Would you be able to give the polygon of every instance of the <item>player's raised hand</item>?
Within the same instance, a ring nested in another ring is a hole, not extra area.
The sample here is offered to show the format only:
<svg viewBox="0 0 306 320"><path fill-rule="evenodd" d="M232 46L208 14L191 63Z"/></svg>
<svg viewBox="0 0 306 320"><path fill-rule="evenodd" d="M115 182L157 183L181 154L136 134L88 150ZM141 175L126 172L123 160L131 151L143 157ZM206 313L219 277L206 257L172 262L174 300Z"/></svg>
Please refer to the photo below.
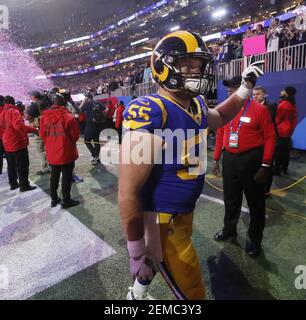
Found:
<svg viewBox="0 0 306 320"><path fill-rule="evenodd" d="M236 93L241 99L246 100L251 95L252 91L256 84L258 78L264 74L263 70L260 68L264 65L264 61L260 61L252 62L253 58L251 60L251 64L244 70L241 76L242 76L242 80L241 85L237 92Z"/></svg>
<svg viewBox="0 0 306 320"><path fill-rule="evenodd" d="M248 88L252 89L255 87L257 79L264 74L263 70L260 68L264 65L264 61L262 60L260 61L254 62L252 63L243 71L242 76L242 82L244 82L245 81Z"/></svg>

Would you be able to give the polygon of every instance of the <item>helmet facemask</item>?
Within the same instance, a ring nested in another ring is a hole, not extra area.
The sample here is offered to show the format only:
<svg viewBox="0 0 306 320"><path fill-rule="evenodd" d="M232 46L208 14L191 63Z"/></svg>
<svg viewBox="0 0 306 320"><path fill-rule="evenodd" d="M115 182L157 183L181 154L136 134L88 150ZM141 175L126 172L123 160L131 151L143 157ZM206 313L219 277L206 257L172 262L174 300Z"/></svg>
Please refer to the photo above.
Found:
<svg viewBox="0 0 306 320"><path fill-rule="evenodd" d="M204 57L202 55L191 54L183 57L175 57L169 56L161 57L161 62L171 70L171 77L167 83L160 84L171 92L181 92L183 91L192 96L204 95L208 93L211 88L214 79L213 70L213 62L209 55ZM191 72L184 70L186 66L181 66L180 63L183 59L187 61L190 59L195 59L202 60L202 64L195 73L191 68Z"/></svg>

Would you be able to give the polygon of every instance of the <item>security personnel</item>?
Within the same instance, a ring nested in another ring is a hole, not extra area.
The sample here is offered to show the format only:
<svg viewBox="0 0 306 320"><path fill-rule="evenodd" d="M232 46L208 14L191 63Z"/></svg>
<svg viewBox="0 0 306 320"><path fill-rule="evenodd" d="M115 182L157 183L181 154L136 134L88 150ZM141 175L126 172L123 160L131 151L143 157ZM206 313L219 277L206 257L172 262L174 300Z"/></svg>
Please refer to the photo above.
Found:
<svg viewBox="0 0 306 320"><path fill-rule="evenodd" d="M44 142L46 149L46 154L48 162L51 166L51 177L50 181L51 199L51 207L54 207L62 201L58 196L57 191L59 183L60 175L62 172L62 188L63 198L62 207L67 208L75 206L79 204L79 201L71 199L71 190L73 170L75 165L75 161L78 157L78 151L76 145L80 135L80 129L77 121L71 113L67 110L65 97L56 92L52 98L53 105L50 109L43 112L40 123L40 131L39 133Z"/></svg>
<svg viewBox="0 0 306 320"><path fill-rule="evenodd" d="M277 138L277 130L275 122L276 115L277 109L277 104L275 103L270 103L268 100L268 96L267 92L265 88L261 86L256 86L253 91L253 99L259 103L267 107L268 110L270 114L271 120L275 129L275 133ZM271 165L270 169L269 178L267 184L266 183L265 194L266 198L270 197L271 193L271 188L273 181L273 168ZM274 163L274 159L273 162L271 163Z"/></svg>
<svg viewBox="0 0 306 320"><path fill-rule="evenodd" d="M2 133L2 140L8 164L8 173L9 183L12 191L19 188L21 192L31 191L37 188L31 185L28 179L29 171L29 159L27 146L29 145L28 133L38 133L36 128L25 125L24 120L19 109L15 106L15 102L14 98L10 96L6 96L4 99L4 107L2 112L0 115L0 125Z"/></svg>
<svg viewBox="0 0 306 320"><path fill-rule="evenodd" d="M202 191L204 180L205 167L203 151L206 147L204 130L209 126L213 128L222 127L238 113L251 93L256 80L263 72L256 65L252 65L243 72L243 80L240 87L236 93L216 108L208 110L203 97L209 91L214 78L212 56L199 35L185 31L178 31L165 36L157 45L152 54L152 73L155 80L160 86L158 93L133 100L125 110L123 128L127 131L123 139L121 151L121 163L119 167L119 185L118 200L123 227L126 232L131 274L135 280L127 295L127 299L146 300L153 299L148 294L148 287L156 272L160 271L178 299L204 299L205 292L200 264L192 243L192 231L193 213L196 202ZM142 155L152 155L144 163L137 158L138 152L137 143L144 140ZM170 133L171 140L164 144L160 135L161 130ZM177 139L173 136L177 130L183 133L181 139ZM161 161L155 164L154 159L159 159L158 154L162 154ZM168 151L173 144L173 157Z"/></svg>
<svg viewBox="0 0 306 320"><path fill-rule="evenodd" d="M281 100L278 106L275 121L278 135L276 147L275 162L275 175L279 175L282 173L287 174L289 163L290 158L291 142L291 137L296 127L297 123L297 113L295 97L296 91L295 87L288 86L282 90L280 96Z"/></svg>
<svg viewBox="0 0 306 320"><path fill-rule="evenodd" d="M249 256L254 257L258 256L261 251L261 245L265 223L265 184L267 183L274 153L275 145L275 133L269 112L266 107L253 100L248 99L241 110L236 117L223 128L218 130L217 135L214 157L215 165L215 171L219 171L219 166L218 162L221 156L222 148L224 148L222 166L224 197L225 208L224 227L213 236L216 241L223 241L231 237L237 236L237 232L236 228L240 215L242 203L243 193L245 194L248 204L250 212L250 224L248 233L251 241L247 249ZM238 76L222 82L228 89L229 96L235 95L241 83L242 78Z"/></svg>

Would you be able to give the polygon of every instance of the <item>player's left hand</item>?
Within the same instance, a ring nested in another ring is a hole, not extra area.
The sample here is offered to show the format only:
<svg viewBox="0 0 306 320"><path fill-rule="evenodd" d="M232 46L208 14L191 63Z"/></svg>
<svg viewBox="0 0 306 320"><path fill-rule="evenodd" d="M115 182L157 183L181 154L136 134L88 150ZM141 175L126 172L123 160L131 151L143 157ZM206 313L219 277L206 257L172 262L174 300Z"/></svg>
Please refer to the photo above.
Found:
<svg viewBox="0 0 306 320"><path fill-rule="evenodd" d="M130 270L132 278L134 279L137 277L138 280L148 281L152 280L157 271L157 268L154 262L153 258L151 258L146 247L145 243L144 238L134 241L128 241L127 245L130 258L129 260L130 264Z"/></svg>
<svg viewBox="0 0 306 320"><path fill-rule="evenodd" d="M137 277L138 280L147 281L151 281L156 273L156 272L153 260L147 255L145 254L141 256L136 258L130 257L130 270L132 278L134 279Z"/></svg>

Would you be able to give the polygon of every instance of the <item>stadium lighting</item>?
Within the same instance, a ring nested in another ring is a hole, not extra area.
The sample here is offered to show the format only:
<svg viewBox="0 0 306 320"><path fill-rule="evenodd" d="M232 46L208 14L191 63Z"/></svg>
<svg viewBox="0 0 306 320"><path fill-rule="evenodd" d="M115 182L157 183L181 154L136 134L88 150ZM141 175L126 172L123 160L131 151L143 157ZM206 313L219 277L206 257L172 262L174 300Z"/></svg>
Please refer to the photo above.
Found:
<svg viewBox="0 0 306 320"><path fill-rule="evenodd" d="M147 37L142 39L141 39L137 41L133 42L130 44L131 46L145 42L149 40L149 38Z"/></svg>
<svg viewBox="0 0 306 320"><path fill-rule="evenodd" d="M218 10L217 10L212 13L212 17L215 18L220 18L226 15L227 11L224 9L220 9Z"/></svg>
<svg viewBox="0 0 306 320"><path fill-rule="evenodd" d="M171 28L170 31L172 32L180 29L180 26L175 26Z"/></svg>

